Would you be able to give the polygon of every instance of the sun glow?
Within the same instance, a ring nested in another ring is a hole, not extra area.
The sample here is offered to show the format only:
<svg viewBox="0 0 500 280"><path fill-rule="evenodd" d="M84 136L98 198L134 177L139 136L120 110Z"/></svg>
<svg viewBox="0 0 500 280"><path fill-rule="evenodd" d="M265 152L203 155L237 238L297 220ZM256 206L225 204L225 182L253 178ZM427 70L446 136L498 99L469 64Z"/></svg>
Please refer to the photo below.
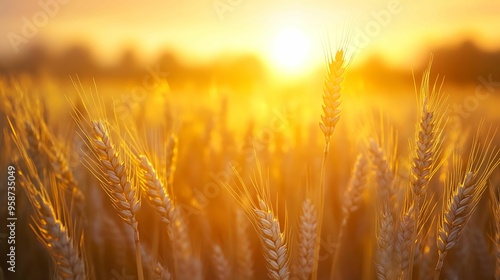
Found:
<svg viewBox="0 0 500 280"><path fill-rule="evenodd" d="M295 27L288 27L278 31L271 39L270 53L270 57L273 67L275 67L278 72L289 74L297 74L305 72L306 67L310 66L311 56L311 40L310 36L307 36L307 33L300 29Z"/></svg>

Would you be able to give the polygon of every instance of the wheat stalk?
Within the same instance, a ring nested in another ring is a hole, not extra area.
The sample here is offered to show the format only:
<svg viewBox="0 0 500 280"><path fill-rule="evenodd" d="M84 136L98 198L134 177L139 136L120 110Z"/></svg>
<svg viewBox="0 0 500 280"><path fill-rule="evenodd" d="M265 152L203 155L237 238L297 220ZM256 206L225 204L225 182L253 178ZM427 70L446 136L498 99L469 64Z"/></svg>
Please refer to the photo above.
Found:
<svg viewBox="0 0 500 280"><path fill-rule="evenodd" d="M445 208L442 215L437 237L438 259L435 270L435 279L438 279L446 256L450 250L455 246L474 211L485 189L488 178L500 162L498 149L492 146L492 142L495 134L490 135L489 130L485 142L482 146L478 140L480 125L478 131L474 139L467 165L465 175L462 175L461 166L461 162L457 157L454 163L455 171L449 178L446 188L450 194L445 196ZM455 190L452 189L458 185Z"/></svg>
<svg viewBox="0 0 500 280"><path fill-rule="evenodd" d="M102 121L92 121L91 124L93 132L90 137L92 142L92 147L106 179L102 186L110 198L114 207L118 212L119 216L132 227L134 234L134 240L136 248L136 262L139 279L143 280L143 273L140 248L140 240L138 228L138 223L136 219L136 214L140 207L140 202L137 195L136 186L132 185L132 181L131 177L127 172L127 168L122 160L121 160L107 129Z"/></svg>
<svg viewBox="0 0 500 280"><path fill-rule="evenodd" d="M32 228L40 241L45 247L52 258L54 262L57 276L61 279L70 279L81 280L86 279L85 263L77 244L69 235L69 230L62 222L58 216L59 215L52 205L46 193L42 190L38 190L32 182L26 178L24 188L35 211L33 216L34 224ZM41 182L37 183L41 186Z"/></svg>
<svg viewBox="0 0 500 280"><path fill-rule="evenodd" d="M432 60L424 73L421 84L420 93L419 119L415 137L416 140L411 164L410 181L416 206L416 215L420 210L424 194L431 178L439 165L436 159L441 154L442 140L442 134L444 127L443 118L443 97L440 92L440 88L436 89L437 83L430 89L430 71Z"/></svg>
<svg viewBox="0 0 500 280"><path fill-rule="evenodd" d="M344 216L343 219L342 226L346 223L348 218L350 214L358 210L361 201L362 195L366 185L368 173L368 162L366 156L361 153L357 157L354 166L351 179L348 187L344 194L344 198L342 202L342 212Z"/></svg>
<svg viewBox="0 0 500 280"><path fill-rule="evenodd" d="M159 214L163 223L170 227L172 223L175 219L175 214L173 202L167 192L155 169L152 165L147 157L143 155L139 155L139 162L140 160L139 166L142 171L142 181L143 194L145 194L147 200Z"/></svg>
<svg viewBox="0 0 500 280"><path fill-rule="evenodd" d="M261 242L264 251L264 255L269 278L276 280L280 280L289 279L290 272L289 267L289 259L286 240L284 234L280 232L280 226L279 222L274 214L263 199L259 199L259 208L253 210L256 216Z"/></svg>
<svg viewBox="0 0 500 280"><path fill-rule="evenodd" d="M269 182L263 179L261 167L257 159L257 170L258 178L255 175L252 181L253 190L258 194L256 200L252 200L252 195L250 191L235 167L231 165L231 167L241 188L227 182L222 184L236 200L250 219L254 227L258 234L266 263L267 273L271 279L289 279L290 275L288 246L286 239L286 232L287 224L285 222L285 230L281 232L280 224L276 214L271 206L270 191Z"/></svg>
<svg viewBox="0 0 500 280"><path fill-rule="evenodd" d="M441 152L442 142L442 133L444 128L443 121L443 99L439 89L436 89L436 82L432 88L430 88L430 71L432 59L428 67L425 71L421 82L419 104L419 120L417 124L415 139L415 146L413 149L413 156L411 160L410 179L410 185L413 196L413 203L410 208L413 217L409 217L405 212L401 225L400 233L402 234L400 241L402 242L400 250L401 264L401 268L405 278L412 274L414 246L418 238L417 234L420 228L420 219L421 211L427 189L430 181L440 165L437 160ZM412 232L405 231L410 229Z"/></svg>
<svg viewBox="0 0 500 280"><path fill-rule="evenodd" d="M342 85L344 80L344 76L347 65L345 58L345 48L341 47L336 52L334 58L330 50L327 56L328 68L328 72L325 78L323 90L323 103L322 107L323 111L323 115L321 115L321 121L319 124L325 138L325 144L321 168L319 193L320 199L318 207L318 213L319 213L313 261L313 278L317 278L317 271L320 247L323 217L326 173L326 162L329 150L330 140L333 133L339 120L341 111L340 107L341 101Z"/></svg>
<svg viewBox="0 0 500 280"><path fill-rule="evenodd" d="M376 169L375 170L377 185L378 185L377 192L381 201L386 201L392 205L391 201L394 202L395 196L393 184L394 184L394 175L386 156L382 148L378 145L374 139L369 139L369 144L368 149L370 153L372 162ZM393 208L395 207L391 207L391 210L394 214Z"/></svg>
<svg viewBox="0 0 500 280"><path fill-rule="evenodd" d="M30 225L37 238L47 250L54 263L57 277L61 279L77 279L82 280L87 278L84 252L81 246L83 243L83 236L79 230L78 226L73 224L65 204L58 201L63 198L59 193L59 189L64 189L58 186L59 182L54 173L49 173L46 179L49 183L44 184L38 175L44 170L38 170L34 158L30 157L30 150L32 147L20 138L27 135L17 132L12 122L9 120L11 126L13 142L17 145L19 154L16 157L16 162L19 167L22 178L21 184L26 193L34 212L32 216L34 224ZM52 198L46 193L49 188L52 192ZM19 116L18 122L24 120L23 116ZM15 186L10 185L9 192ZM8 205L12 207L10 198Z"/></svg>
<svg viewBox="0 0 500 280"><path fill-rule="evenodd" d="M328 144L339 120L341 111L340 109L341 99L342 85L346 68L345 58L343 49L339 49L333 58L331 53L328 58L328 73L325 79L323 94L323 114L321 117L320 127L325 137L325 142Z"/></svg>
<svg viewBox="0 0 500 280"><path fill-rule="evenodd" d="M240 208L236 213L236 239L237 243L236 254L237 254L236 259L238 275L239 279L244 280L252 279L254 274L253 267L254 267L253 258L253 253L248 233L249 225L248 221L244 213Z"/></svg>
<svg viewBox="0 0 500 280"><path fill-rule="evenodd" d="M231 279L231 271L229 262L224 254L220 245L217 244L213 246L213 251L212 260L214 265L216 277L220 280L224 280Z"/></svg>
<svg viewBox="0 0 500 280"><path fill-rule="evenodd" d="M377 278L380 280L392 279L392 258L393 252L394 230L393 218L391 212L387 206L382 206L381 212L379 220L377 239L378 255L376 267L377 273Z"/></svg>
<svg viewBox="0 0 500 280"><path fill-rule="evenodd" d="M178 208L174 209L177 213L174 214L176 218L170 228L172 235L175 259L177 268L176 275L178 279L201 279L201 269L199 261L193 256L191 242L189 238L189 234L187 226L183 216L180 212Z"/></svg>
<svg viewBox="0 0 500 280"><path fill-rule="evenodd" d="M35 106L30 103L25 95L21 94L20 98L21 102L14 104L10 104L10 109L9 117L17 122L18 131L23 131L26 137L23 142L38 171L42 172L48 164L51 168L50 170L58 181L56 187L60 188L68 192L77 204L78 209L83 211L84 197L82 192L78 187L72 172L69 167L66 158L61 150L61 145L53 134L49 129L47 124L42 115L40 106Z"/></svg>
<svg viewBox="0 0 500 280"><path fill-rule="evenodd" d="M316 208L314 204L310 198L306 198L302 204L301 214L300 216L298 232L298 262L297 269L298 275L300 279L309 279L312 273L313 267L314 253L315 247L315 243L317 231L317 213Z"/></svg>
<svg viewBox="0 0 500 280"><path fill-rule="evenodd" d="M396 246L395 247L397 257L398 255L400 272L403 276L403 279L406 279L410 274L410 270L409 270L413 260L414 236L415 229L417 222L414 212L415 212L415 206L413 203L403 214L397 234Z"/></svg>
<svg viewBox="0 0 500 280"><path fill-rule="evenodd" d="M174 176L177 164L178 152L178 139L176 135L172 133L168 142L167 151L167 157L166 155L167 160L166 164L167 168L166 172L166 176L168 184L171 186L173 185Z"/></svg>
<svg viewBox="0 0 500 280"><path fill-rule="evenodd" d="M358 210L366 184L368 173L368 162L365 155L361 153L357 156L352 175L351 179L348 187L344 194L344 198L342 202L342 211L343 215L336 244L337 246L332 262L331 270L330 275L334 275L338 261L339 255L340 255L341 241L350 216L354 212Z"/></svg>

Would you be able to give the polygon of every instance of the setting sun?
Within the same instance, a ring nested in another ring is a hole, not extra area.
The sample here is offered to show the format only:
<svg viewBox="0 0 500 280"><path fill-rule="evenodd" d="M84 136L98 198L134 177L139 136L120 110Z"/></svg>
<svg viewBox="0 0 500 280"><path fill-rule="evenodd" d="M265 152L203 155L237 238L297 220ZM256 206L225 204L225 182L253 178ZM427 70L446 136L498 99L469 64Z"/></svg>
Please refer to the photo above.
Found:
<svg viewBox="0 0 500 280"><path fill-rule="evenodd" d="M274 67L281 72L292 74L296 74L302 72L307 65L311 57L310 38L301 29L290 27L281 30L276 34L271 41L271 50L270 59Z"/></svg>

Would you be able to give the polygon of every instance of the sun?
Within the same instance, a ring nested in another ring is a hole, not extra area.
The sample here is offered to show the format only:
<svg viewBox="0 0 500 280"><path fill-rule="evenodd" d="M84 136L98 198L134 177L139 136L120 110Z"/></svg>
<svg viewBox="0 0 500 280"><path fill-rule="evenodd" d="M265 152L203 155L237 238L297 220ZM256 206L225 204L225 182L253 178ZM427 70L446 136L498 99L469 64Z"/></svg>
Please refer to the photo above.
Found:
<svg viewBox="0 0 500 280"><path fill-rule="evenodd" d="M270 59L274 67L280 72L290 74L297 74L303 72L310 62L311 56L310 38L307 35L307 33L300 29L295 27L287 27L278 31L272 38L270 48L271 48Z"/></svg>

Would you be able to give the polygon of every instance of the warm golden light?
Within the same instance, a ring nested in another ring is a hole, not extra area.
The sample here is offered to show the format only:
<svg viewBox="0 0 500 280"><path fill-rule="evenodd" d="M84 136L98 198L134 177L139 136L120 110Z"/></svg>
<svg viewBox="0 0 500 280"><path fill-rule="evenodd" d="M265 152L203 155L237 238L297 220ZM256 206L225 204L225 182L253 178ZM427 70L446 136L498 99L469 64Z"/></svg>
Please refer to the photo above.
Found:
<svg viewBox="0 0 500 280"><path fill-rule="evenodd" d="M276 67L278 71L289 74L303 73L311 57L311 50L310 46L311 38L309 38L303 30L295 27L287 27L279 31L273 39L271 43L271 52L270 59L274 67Z"/></svg>

